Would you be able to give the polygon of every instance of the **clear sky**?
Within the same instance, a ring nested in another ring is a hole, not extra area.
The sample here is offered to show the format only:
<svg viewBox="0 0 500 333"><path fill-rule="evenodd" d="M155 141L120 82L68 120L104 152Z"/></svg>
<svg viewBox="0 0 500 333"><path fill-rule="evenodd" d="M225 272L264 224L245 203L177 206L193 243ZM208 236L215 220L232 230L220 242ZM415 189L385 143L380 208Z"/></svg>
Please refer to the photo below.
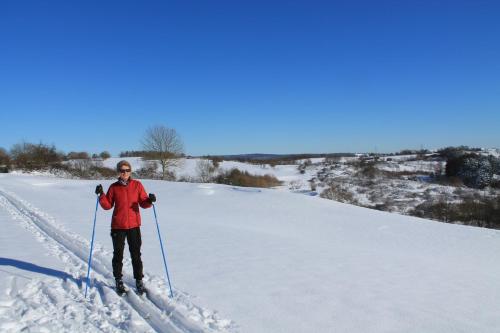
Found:
<svg viewBox="0 0 500 333"><path fill-rule="evenodd" d="M9 150L13 144L23 141L53 144L65 152L86 150L91 153L107 150L114 154L124 150L140 149L140 139L148 126L159 124L174 128L181 134L188 154L270 153L392 151L408 148L437 148L450 145L464 145L487 147L500 147L500 1L465 1L242 1L30 1L6 0L0 2L0 146Z"/></svg>

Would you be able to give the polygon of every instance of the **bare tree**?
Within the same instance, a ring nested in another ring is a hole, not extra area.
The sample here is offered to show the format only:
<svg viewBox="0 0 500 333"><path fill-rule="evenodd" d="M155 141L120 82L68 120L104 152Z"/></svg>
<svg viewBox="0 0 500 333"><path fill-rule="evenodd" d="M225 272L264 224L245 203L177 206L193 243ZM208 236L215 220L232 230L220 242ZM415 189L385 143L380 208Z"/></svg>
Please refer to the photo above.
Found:
<svg viewBox="0 0 500 333"><path fill-rule="evenodd" d="M142 141L143 149L151 153L151 159L156 160L159 162L162 168L162 179L165 179L168 175L169 169L180 164L180 158L184 152L184 146L182 140L176 130L171 128L168 128L162 125L157 125L147 129Z"/></svg>
<svg viewBox="0 0 500 333"><path fill-rule="evenodd" d="M89 158L85 158L87 159L79 159L73 160L71 164L74 169L78 170L81 174L88 173L90 169L94 166L93 163L93 161Z"/></svg>
<svg viewBox="0 0 500 333"><path fill-rule="evenodd" d="M8 166L10 163L10 157L8 153L4 148L0 147L0 165L3 165Z"/></svg>
<svg viewBox="0 0 500 333"><path fill-rule="evenodd" d="M42 143L36 144L23 142L15 145L11 149L10 154L12 161L16 166L16 167L31 170L46 168L58 163L63 159L63 155L57 151L54 145L49 146Z"/></svg>
<svg viewBox="0 0 500 333"><path fill-rule="evenodd" d="M217 169L214 165L212 161L207 159L201 159L197 161L196 165L196 169L198 177L198 180L203 183L208 183L212 181L214 179Z"/></svg>

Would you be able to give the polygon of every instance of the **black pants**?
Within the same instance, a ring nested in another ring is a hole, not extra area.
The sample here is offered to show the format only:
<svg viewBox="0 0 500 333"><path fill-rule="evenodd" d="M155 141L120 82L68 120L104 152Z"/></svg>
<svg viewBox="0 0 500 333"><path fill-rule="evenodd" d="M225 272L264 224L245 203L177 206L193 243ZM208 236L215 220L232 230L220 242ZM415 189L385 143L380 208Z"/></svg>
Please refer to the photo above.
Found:
<svg viewBox="0 0 500 333"><path fill-rule="evenodd" d="M134 277L136 279L143 279L143 267L140 250L142 242L140 228L138 227L131 229L111 229L111 235L113 243L113 260L112 258L113 274L116 279L122 277L123 257L125 242L126 237L132 261Z"/></svg>

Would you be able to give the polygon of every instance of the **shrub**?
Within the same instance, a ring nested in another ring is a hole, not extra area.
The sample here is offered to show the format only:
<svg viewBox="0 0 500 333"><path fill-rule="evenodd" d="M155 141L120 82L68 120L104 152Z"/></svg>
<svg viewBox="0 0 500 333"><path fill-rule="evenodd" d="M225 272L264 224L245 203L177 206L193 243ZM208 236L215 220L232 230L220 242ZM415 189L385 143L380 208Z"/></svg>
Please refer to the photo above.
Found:
<svg viewBox="0 0 500 333"><path fill-rule="evenodd" d="M86 152L71 152L67 154L66 158L69 160L74 160L78 159L80 160L89 159L90 157L88 153Z"/></svg>
<svg viewBox="0 0 500 333"><path fill-rule="evenodd" d="M9 154L7 152L4 148L0 148L0 172L5 173L9 171L10 163L11 163Z"/></svg>
<svg viewBox="0 0 500 333"><path fill-rule="evenodd" d="M91 171L91 174L98 178L108 178L106 179L115 178L116 176L116 171L113 169L105 167L97 166L93 166L90 171Z"/></svg>
<svg viewBox="0 0 500 333"><path fill-rule="evenodd" d="M376 167L376 162L362 160L353 165L358 169L355 176L363 178L372 179L376 177L380 172Z"/></svg>
<svg viewBox="0 0 500 333"><path fill-rule="evenodd" d="M219 168L221 162L223 162L223 159L219 157L211 157L209 158L212 162L213 166L217 169Z"/></svg>
<svg viewBox="0 0 500 333"><path fill-rule="evenodd" d="M108 151L104 151L100 153L99 156L100 157L104 160L107 159L111 157L111 155Z"/></svg>
<svg viewBox="0 0 500 333"><path fill-rule="evenodd" d="M289 189L293 191L294 191L298 190L302 188L303 184L301 180L294 180L289 183Z"/></svg>
<svg viewBox="0 0 500 333"><path fill-rule="evenodd" d="M333 164L337 164L340 163L342 158L339 156L333 156L331 157L326 157L325 160L325 164L329 164L329 165Z"/></svg>
<svg viewBox="0 0 500 333"><path fill-rule="evenodd" d="M409 214L412 215L425 218L429 218L445 222L460 222L467 225L490 228L500 229L500 196L495 197L497 198L480 200L472 198L467 198L459 203L450 203L443 200L436 202L426 202L415 207Z"/></svg>
<svg viewBox="0 0 500 333"><path fill-rule="evenodd" d="M499 159L492 156L487 156L489 157L473 154L460 155L460 156L448 159L446 166L446 173L447 177L457 177L461 179L466 186L474 188L483 188L490 185L492 182L494 173L498 171L498 166L500 163Z"/></svg>
<svg viewBox="0 0 500 333"><path fill-rule="evenodd" d="M301 163L297 168L299 170L300 174L305 174L306 168L312 165L312 161L309 159L307 159Z"/></svg>
<svg viewBox="0 0 500 333"><path fill-rule="evenodd" d="M90 171L94 165L93 164L91 159L89 158L85 158L87 159L79 159L71 161L71 164L70 164L72 168L73 169L82 174L84 174Z"/></svg>
<svg viewBox="0 0 500 333"><path fill-rule="evenodd" d="M405 150L401 150L398 154L397 152L397 155L412 155L416 154L416 150L407 149L403 149Z"/></svg>
<svg viewBox="0 0 500 333"><path fill-rule="evenodd" d="M437 152L440 156L446 159L449 159L456 158L463 155L468 151L470 151L470 148L466 146L460 146L458 147L448 147L440 149Z"/></svg>
<svg viewBox="0 0 500 333"><path fill-rule="evenodd" d="M147 161L142 168L138 169L139 170L134 171L134 177L144 179L158 179L160 178L158 173L157 172L157 165L155 161Z"/></svg>
<svg viewBox="0 0 500 333"><path fill-rule="evenodd" d="M448 177L443 176L439 177L435 177L434 180L436 183L442 185L446 186L450 186L457 187L458 188L463 186L464 184L462 180L458 177Z"/></svg>
<svg viewBox="0 0 500 333"><path fill-rule="evenodd" d="M321 192L320 197L345 203L356 203L356 199L355 201L353 194L344 186L339 184L330 184L330 187Z"/></svg>
<svg viewBox="0 0 500 333"><path fill-rule="evenodd" d="M147 159L150 158L153 154L153 152L149 151L126 151L124 152L120 152L119 157L123 158L124 157L142 157Z"/></svg>
<svg viewBox="0 0 500 333"><path fill-rule="evenodd" d="M212 181L215 176L216 168L211 160L205 159L201 159L197 161L196 165L196 169L198 180L203 183L207 183Z"/></svg>
<svg viewBox="0 0 500 333"><path fill-rule="evenodd" d="M48 146L43 144L21 143L13 146L11 150L11 156L13 164L19 168L28 170L43 169L47 168L60 162L63 160L63 155L57 152L54 145Z"/></svg>
<svg viewBox="0 0 500 333"><path fill-rule="evenodd" d="M57 163L50 166L49 170L54 174L63 176L67 177L69 175L77 178L84 179L112 179L116 177L116 170L96 165L90 160L78 160L71 163L64 163L66 164Z"/></svg>
<svg viewBox="0 0 500 333"><path fill-rule="evenodd" d="M258 175L253 175L245 171L241 171L235 168L231 169L218 175L215 179L216 183L247 187L260 187L267 188L276 186L281 185L281 181L280 181L275 177L271 175L266 175L262 176Z"/></svg>

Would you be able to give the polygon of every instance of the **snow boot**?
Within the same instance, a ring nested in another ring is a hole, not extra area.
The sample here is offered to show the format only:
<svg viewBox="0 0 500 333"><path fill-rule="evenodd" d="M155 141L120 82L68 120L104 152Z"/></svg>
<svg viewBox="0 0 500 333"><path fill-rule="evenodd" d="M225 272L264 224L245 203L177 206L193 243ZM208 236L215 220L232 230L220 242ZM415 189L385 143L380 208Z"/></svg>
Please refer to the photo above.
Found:
<svg viewBox="0 0 500 333"><path fill-rule="evenodd" d="M141 295L142 295L147 292L147 291L143 282L143 281L138 279L137 281L136 279L136 285L137 293Z"/></svg>
<svg viewBox="0 0 500 333"><path fill-rule="evenodd" d="M128 291L125 288L124 284L122 279L116 279L116 291L120 296L126 293Z"/></svg>

